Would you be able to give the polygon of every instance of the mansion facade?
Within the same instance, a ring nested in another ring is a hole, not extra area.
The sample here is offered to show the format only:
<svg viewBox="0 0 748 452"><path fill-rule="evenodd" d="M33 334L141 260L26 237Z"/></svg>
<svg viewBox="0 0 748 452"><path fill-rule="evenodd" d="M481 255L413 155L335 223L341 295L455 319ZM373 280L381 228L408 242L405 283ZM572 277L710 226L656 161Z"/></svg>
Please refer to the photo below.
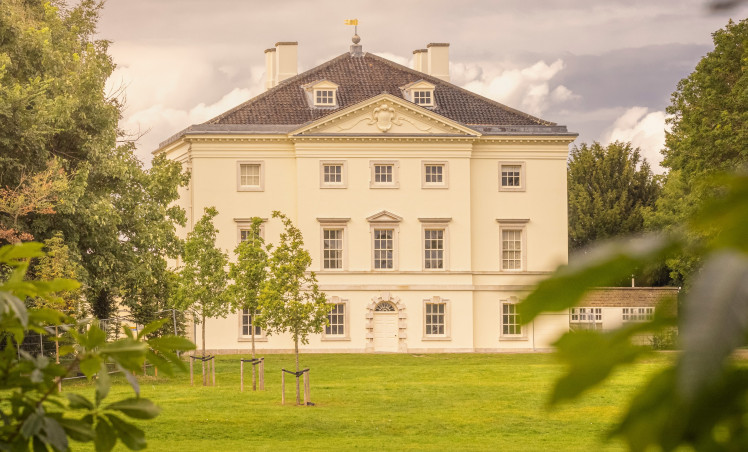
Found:
<svg viewBox="0 0 748 452"><path fill-rule="evenodd" d="M578 136L563 127L521 112L449 83L449 45L435 43L414 52L415 68L408 68L363 51L355 39L350 51L299 75L296 71L297 43L283 42L266 51L267 91L204 124L191 126L161 144L157 152L179 162L192 175L188 186L182 189L180 203L188 215L187 227L179 231L184 238L206 207L216 206L217 246L231 254L247 233L252 217L262 217L265 242L276 243L283 225L270 216L275 209L285 213L302 232L320 287L333 305L324 333L312 336L301 352L462 352L548 349L560 334L569 330L569 311L541 315L528 325L521 325L515 305L538 281L567 261L567 201L566 164L569 144ZM209 319L205 326L208 352L245 352L250 349L251 315L237 311L224 318ZM265 352L293 350L290 335L267 336L258 328L257 349Z"/></svg>

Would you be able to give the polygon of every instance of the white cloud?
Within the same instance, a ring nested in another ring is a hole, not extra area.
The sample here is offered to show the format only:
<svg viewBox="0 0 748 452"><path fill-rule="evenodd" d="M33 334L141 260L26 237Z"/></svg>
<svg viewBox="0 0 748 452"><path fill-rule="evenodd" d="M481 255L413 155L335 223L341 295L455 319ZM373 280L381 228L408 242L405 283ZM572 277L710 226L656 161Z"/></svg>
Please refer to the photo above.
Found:
<svg viewBox="0 0 748 452"><path fill-rule="evenodd" d="M159 103L123 118L120 125L127 133L137 135L147 132L137 142L137 149L136 153L143 162L149 162L151 152L157 148L158 144L178 132L191 125L204 122L230 109L251 98L253 94L251 89L245 89L235 88L213 104L208 105L201 103L189 109L178 109Z"/></svg>
<svg viewBox="0 0 748 452"><path fill-rule="evenodd" d="M550 109L576 97L574 93L566 87L562 85L553 86L553 80L564 68L563 60L559 59L549 64L542 60L524 68L512 67L508 64L484 62L475 64L451 64L452 82L469 90L535 115L541 115Z"/></svg>
<svg viewBox="0 0 748 452"><path fill-rule="evenodd" d="M648 108L636 106L629 109L616 119L612 127L605 132L600 140L603 145L615 141L630 141L634 147L640 147L643 156L649 161L653 171L658 174L664 173L665 169L660 166L662 159L660 151L665 145L666 115L663 111L648 112Z"/></svg>

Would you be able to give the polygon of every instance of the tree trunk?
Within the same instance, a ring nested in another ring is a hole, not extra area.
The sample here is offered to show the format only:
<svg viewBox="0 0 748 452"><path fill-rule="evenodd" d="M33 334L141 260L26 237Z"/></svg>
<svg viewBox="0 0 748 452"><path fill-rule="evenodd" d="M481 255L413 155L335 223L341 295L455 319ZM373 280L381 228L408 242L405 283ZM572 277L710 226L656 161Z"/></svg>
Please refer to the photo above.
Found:
<svg viewBox="0 0 748 452"><path fill-rule="evenodd" d="M201 328L202 334L202 357L205 357L205 316L204 314L201 316L202 320L202 324Z"/></svg>
<svg viewBox="0 0 748 452"><path fill-rule="evenodd" d="M205 358L205 316L204 314L200 317L202 317L202 327L201 325L202 333L202 357ZM205 366L205 360L203 360L202 363L202 368L203 386L207 386L207 378Z"/></svg>
<svg viewBox="0 0 748 452"><path fill-rule="evenodd" d="M300 368L299 363L299 343L298 336L294 335L295 345L296 370L297 375L296 378L296 404L300 406L300 391L299 378L298 373Z"/></svg>
<svg viewBox="0 0 748 452"><path fill-rule="evenodd" d="M255 320L254 315L251 317L252 321L251 323L250 321L251 337L251 343L252 359L255 359L255 329L254 322Z"/></svg>

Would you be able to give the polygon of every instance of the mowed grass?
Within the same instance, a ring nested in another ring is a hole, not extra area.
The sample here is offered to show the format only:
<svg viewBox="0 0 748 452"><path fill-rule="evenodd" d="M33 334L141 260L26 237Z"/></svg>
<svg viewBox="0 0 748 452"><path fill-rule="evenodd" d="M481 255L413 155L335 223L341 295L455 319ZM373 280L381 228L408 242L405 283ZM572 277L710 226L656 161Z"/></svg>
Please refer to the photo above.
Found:
<svg viewBox="0 0 748 452"><path fill-rule="evenodd" d="M564 369L551 354L445 354L423 355L401 354L312 354L300 357L303 367L310 367L311 399L316 405L312 407L294 406L295 388L292 377L286 380L287 404L282 406L280 368L293 369L294 355L265 355L266 391L251 391L250 366L245 366L245 392L239 392L239 355L218 356L216 368L217 387L201 386L200 367L196 366L195 386L190 386L188 374L179 374L175 378L139 376L142 395L156 402L163 410L157 418L137 424L146 431L149 451L323 451L346 450L450 451L454 450L549 451L624 450L621 442L604 442L605 435L625 408L629 398L651 374L664 366L672 357L661 354L621 371L602 387L586 394L578 401L548 410L546 402L554 381ZM132 389L118 377L109 396L112 401L132 395ZM64 390L92 394L93 388L85 383L70 383ZM90 444L73 443L74 450L93 450ZM127 450L119 443L116 450Z"/></svg>

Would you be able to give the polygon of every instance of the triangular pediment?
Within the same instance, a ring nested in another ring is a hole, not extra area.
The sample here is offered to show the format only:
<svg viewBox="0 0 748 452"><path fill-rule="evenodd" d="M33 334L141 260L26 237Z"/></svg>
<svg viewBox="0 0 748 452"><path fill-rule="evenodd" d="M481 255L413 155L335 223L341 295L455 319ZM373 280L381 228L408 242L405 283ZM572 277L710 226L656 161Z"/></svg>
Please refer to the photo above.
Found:
<svg viewBox="0 0 748 452"><path fill-rule="evenodd" d="M367 217L367 221L371 223L399 223L403 218L399 216L385 210L382 211L371 216Z"/></svg>
<svg viewBox="0 0 748 452"><path fill-rule="evenodd" d="M389 94L381 94L345 109L337 111L291 133L291 135L309 136L318 135L432 135L472 136L480 136L478 132L452 120L400 98Z"/></svg>

